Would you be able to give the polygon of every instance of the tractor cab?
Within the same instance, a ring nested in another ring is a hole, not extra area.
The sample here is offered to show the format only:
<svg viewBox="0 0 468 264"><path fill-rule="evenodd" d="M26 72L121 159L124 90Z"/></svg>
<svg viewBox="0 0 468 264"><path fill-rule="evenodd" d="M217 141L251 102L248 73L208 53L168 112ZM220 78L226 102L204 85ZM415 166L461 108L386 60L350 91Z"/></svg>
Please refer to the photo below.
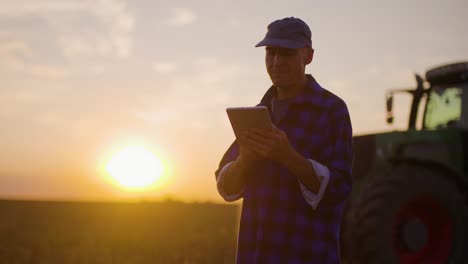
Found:
<svg viewBox="0 0 468 264"><path fill-rule="evenodd" d="M393 94L403 92L412 94L413 98L409 119L408 130L416 129L419 105L425 98L424 112L421 121L421 128L424 130L429 130L449 128L455 128L468 129L468 62L461 62L438 67L427 71L425 81L420 75L416 74L417 85L416 89L392 89L387 92L387 123L391 124L393 121L392 107L393 103Z"/></svg>
<svg viewBox="0 0 468 264"><path fill-rule="evenodd" d="M468 73L467 76L467 81L450 84L433 84L428 93L428 97L423 122L423 129L460 128L468 129Z"/></svg>

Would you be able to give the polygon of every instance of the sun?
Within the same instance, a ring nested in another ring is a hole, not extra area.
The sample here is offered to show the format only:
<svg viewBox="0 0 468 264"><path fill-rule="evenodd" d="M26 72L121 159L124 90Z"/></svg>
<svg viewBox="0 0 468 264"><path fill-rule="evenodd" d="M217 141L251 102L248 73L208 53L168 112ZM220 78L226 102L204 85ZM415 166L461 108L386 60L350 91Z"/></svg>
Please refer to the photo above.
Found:
<svg viewBox="0 0 468 264"><path fill-rule="evenodd" d="M147 148L140 146L127 146L113 154L105 164L104 168L107 174L119 185L129 190L141 190L150 187L159 181L164 171L164 165L160 158Z"/></svg>

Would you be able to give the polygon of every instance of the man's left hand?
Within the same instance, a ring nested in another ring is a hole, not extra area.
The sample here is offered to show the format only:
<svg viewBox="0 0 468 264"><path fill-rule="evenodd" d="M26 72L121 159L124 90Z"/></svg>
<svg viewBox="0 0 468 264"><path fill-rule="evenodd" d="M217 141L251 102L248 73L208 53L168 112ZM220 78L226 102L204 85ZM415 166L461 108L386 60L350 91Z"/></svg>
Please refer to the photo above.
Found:
<svg viewBox="0 0 468 264"><path fill-rule="evenodd" d="M289 141L286 133L275 126L271 129L260 129L254 128L247 131L246 137L246 141L261 157L273 160L281 163L285 162L287 158L291 153L294 150Z"/></svg>

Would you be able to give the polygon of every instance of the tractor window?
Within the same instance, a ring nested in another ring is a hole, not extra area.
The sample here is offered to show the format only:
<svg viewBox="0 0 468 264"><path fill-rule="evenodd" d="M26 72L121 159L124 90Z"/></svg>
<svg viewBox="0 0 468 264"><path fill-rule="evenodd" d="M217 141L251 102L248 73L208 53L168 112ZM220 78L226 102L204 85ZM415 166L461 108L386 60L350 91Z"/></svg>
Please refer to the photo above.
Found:
<svg viewBox="0 0 468 264"><path fill-rule="evenodd" d="M461 126L462 104L463 89L460 87L433 86L432 90L428 99L424 127L427 129L434 129L450 127L457 126Z"/></svg>

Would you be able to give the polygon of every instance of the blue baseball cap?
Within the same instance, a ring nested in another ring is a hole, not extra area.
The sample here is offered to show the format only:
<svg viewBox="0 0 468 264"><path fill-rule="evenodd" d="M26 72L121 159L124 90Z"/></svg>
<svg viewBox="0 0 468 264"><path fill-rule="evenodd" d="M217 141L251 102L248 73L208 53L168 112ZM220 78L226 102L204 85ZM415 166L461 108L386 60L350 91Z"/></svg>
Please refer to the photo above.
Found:
<svg viewBox="0 0 468 264"><path fill-rule="evenodd" d="M274 21L268 25L266 34L264 39L258 43L255 47L268 46L272 46L293 49L308 47L312 48L311 31L307 24L299 18L290 17Z"/></svg>

